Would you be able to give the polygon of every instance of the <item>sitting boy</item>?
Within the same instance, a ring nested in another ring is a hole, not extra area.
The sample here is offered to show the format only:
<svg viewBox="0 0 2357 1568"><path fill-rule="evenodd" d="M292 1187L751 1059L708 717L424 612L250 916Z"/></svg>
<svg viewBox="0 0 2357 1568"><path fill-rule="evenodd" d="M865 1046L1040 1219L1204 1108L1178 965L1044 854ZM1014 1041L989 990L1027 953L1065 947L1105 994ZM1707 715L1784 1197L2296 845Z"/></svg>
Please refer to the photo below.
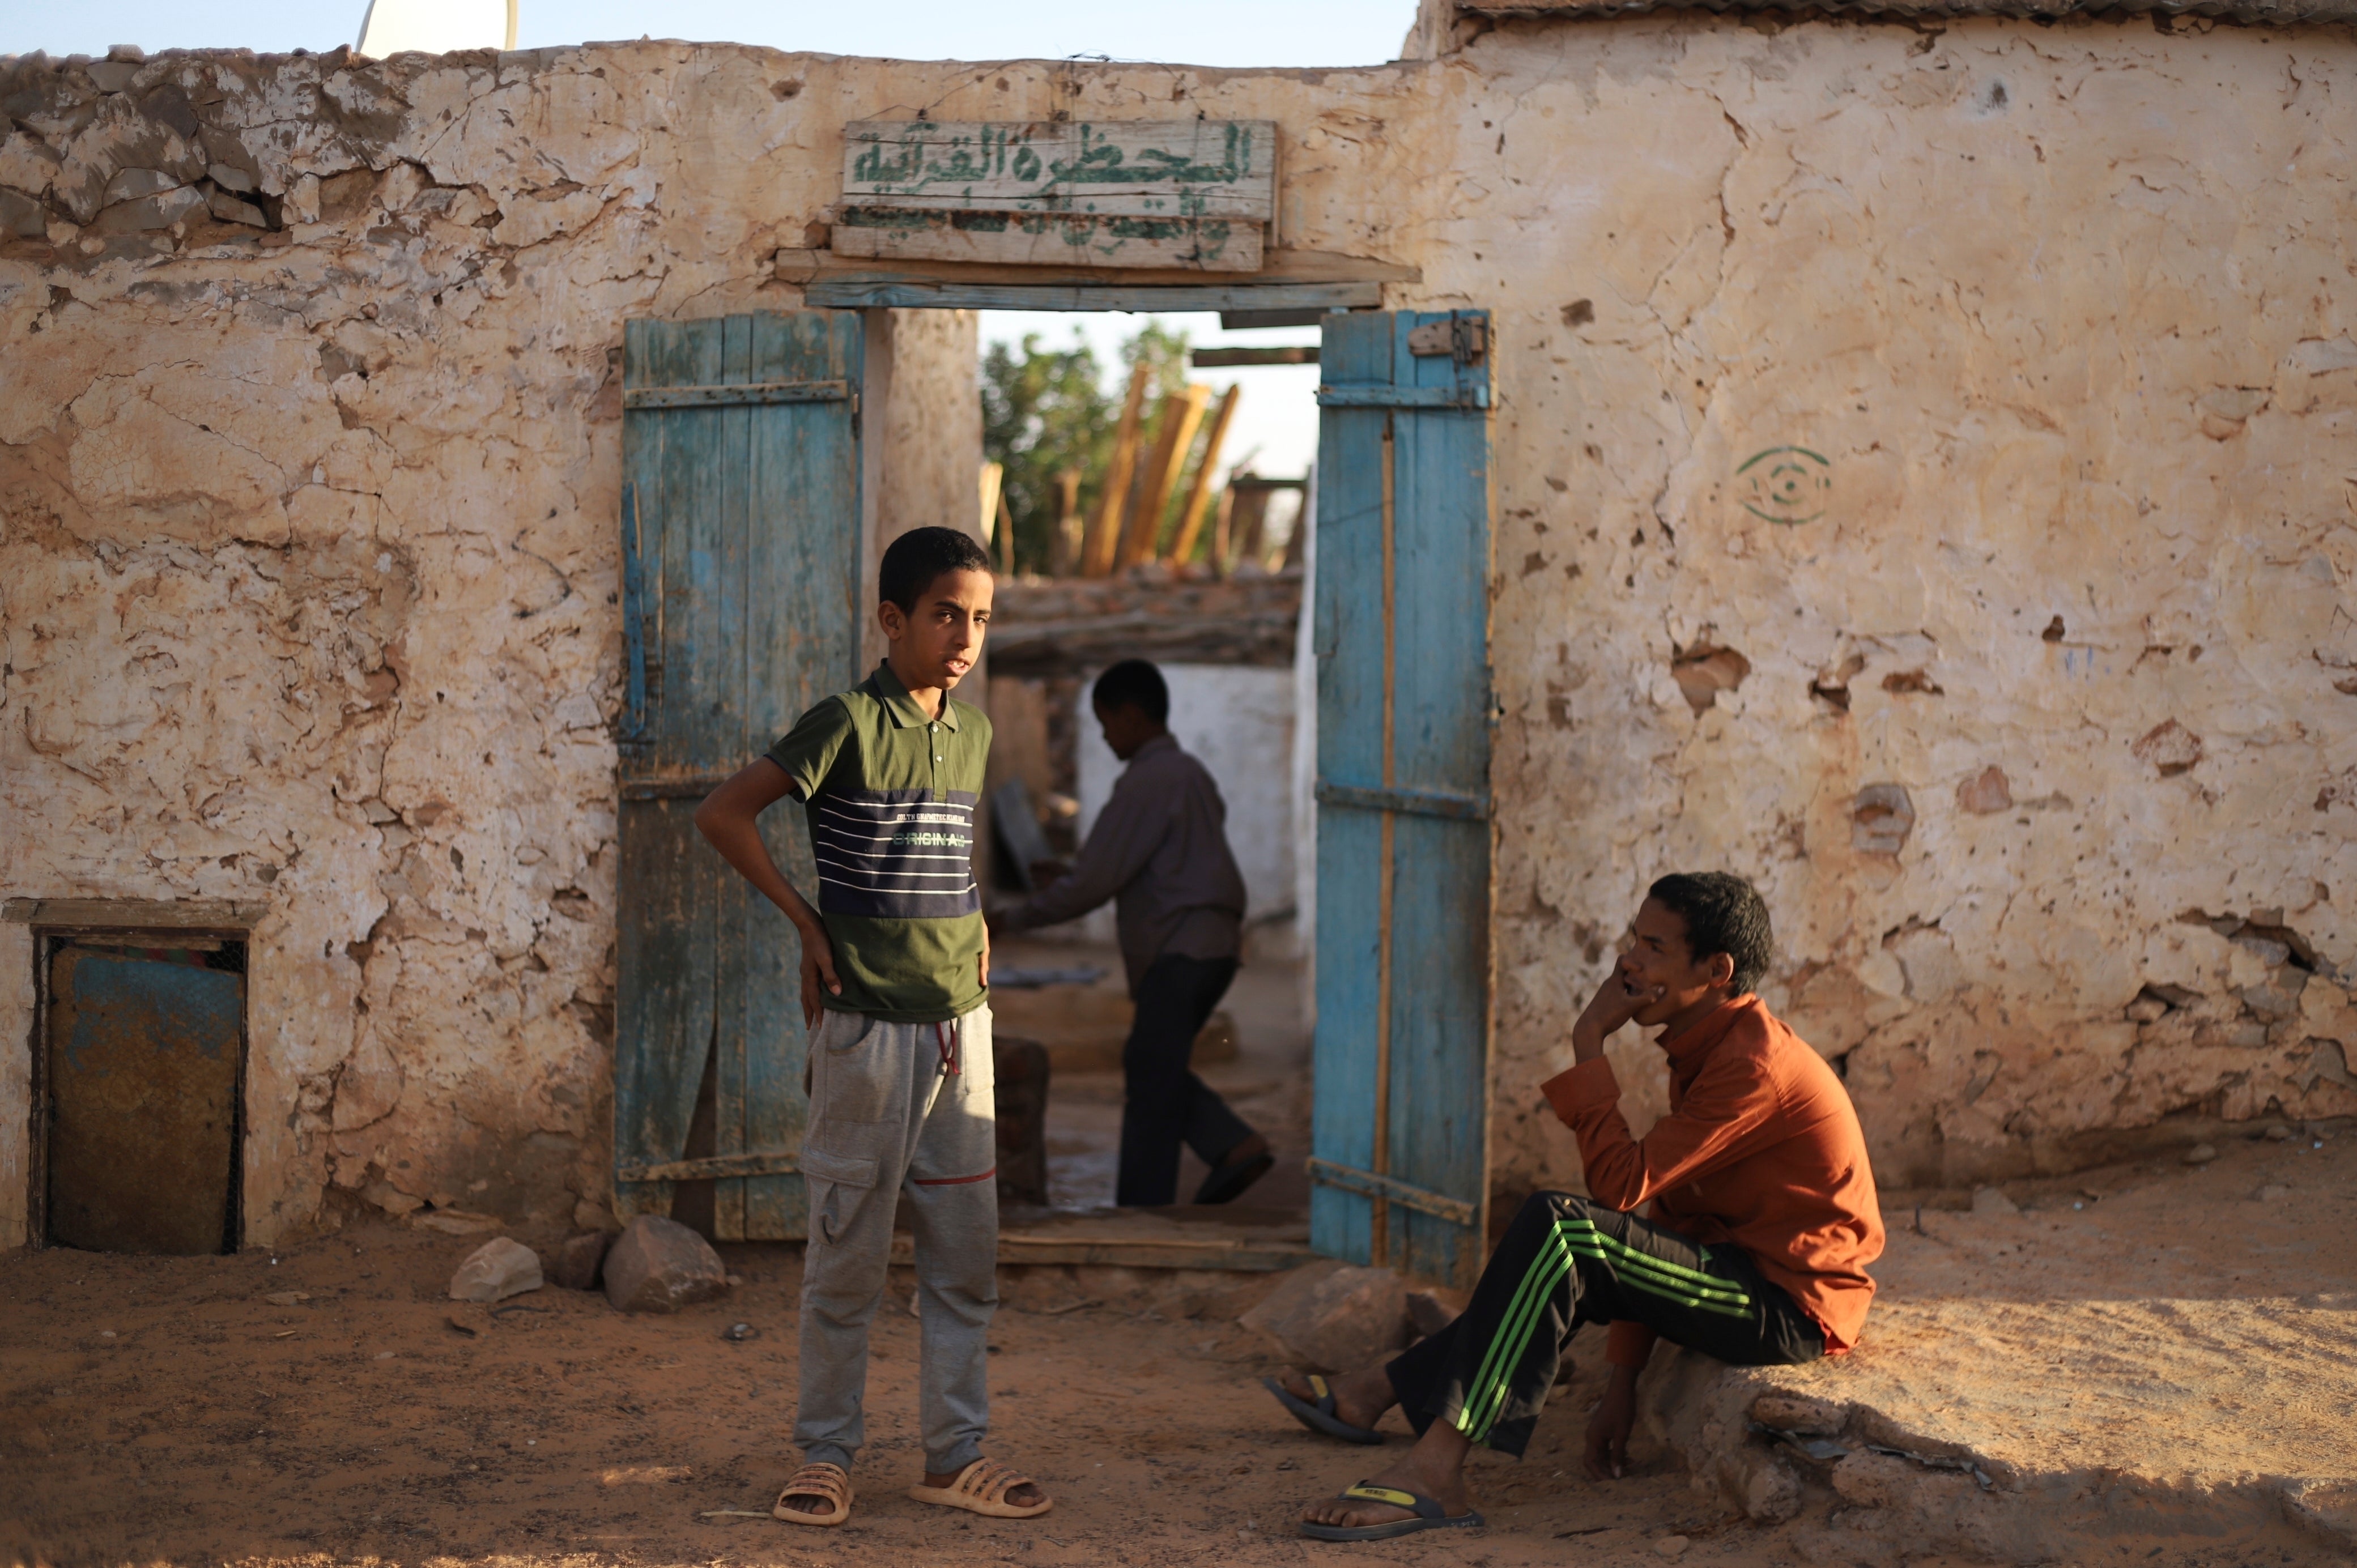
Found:
<svg viewBox="0 0 2357 1568"><path fill-rule="evenodd" d="M1386 1364L1337 1379L1267 1380L1271 1391L1312 1430L1360 1443L1380 1443L1372 1425L1395 1402L1420 1435L1396 1465L1303 1512L1301 1532L1329 1541L1377 1540L1426 1529L1480 1526L1462 1472L1472 1444L1521 1456L1570 1338L1585 1323L1608 1323L1609 1386L1586 1432L1587 1468L1598 1480L1623 1473L1638 1377L1659 1337L1737 1365L1788 1364L1846 1352L1858 1341L1876 1285L1865 1270L1881 1252L1885 1237L1861 1130L1845 1088L1830 1068L1751 992L1771 958L1770 918L1757 892L1738 876L1712 873L1667 876L1653 884L1632 925L1633 940L1572 1029L1574 1066L1541 1087L1552 1108L1577 1134L1590 1197L1543 1191L1526 1200L1490 1260L1462 1316ZM1639 1142L1624 1122L1604 1041L1628 1021L1656 1027L1670 1069L1670 1112ZM1632 1212L1651 1199L1650 1220Z"/></svg>

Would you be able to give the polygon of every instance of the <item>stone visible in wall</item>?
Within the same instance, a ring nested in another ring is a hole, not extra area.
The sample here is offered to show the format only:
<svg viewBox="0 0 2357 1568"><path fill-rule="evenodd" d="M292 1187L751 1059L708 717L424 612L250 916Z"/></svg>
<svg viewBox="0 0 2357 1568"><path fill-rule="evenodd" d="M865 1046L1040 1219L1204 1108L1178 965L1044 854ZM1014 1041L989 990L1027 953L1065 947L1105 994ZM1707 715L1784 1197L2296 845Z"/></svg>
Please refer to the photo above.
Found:
<svg viewBox="0 0 2357 1568"><path fill-rule="evenodd" d="M48 220L45 210L34 198L12 188L0 186L0 230L21 237L38 238L46 234Z"/></svg>
<svg viewBox="0 0 2357 1568"><path fill-rule="evenodd" d="M1958 785L1955 799L1960 809L1970 813L1984 815L1996 813L2010 809L2014 803L2007 776L1999 768L1993 765Z"/></svg>
<svg viewBox="0 0 2357 1568"><path fill-rule="evenodd" d="M167 229L206 205L204 194L191 187L177 187L166 191L108 205L90 226L91 232L99 234L146 232Z"/></svg>
<svg viewBox="0 0 2357 1568"><path fill-rule="evenodd" d="M1915 823L1915 813L1906 789L1894 783L1869 784L1857 792L1851 806L1851 845L1862 853L1896 855L1903 848Z"/></svg>
<svg viewBox="0 0 2357 1568"><path fill-rule="evenodd" d="M2224 441L2242 433L2247 421L2267 404L2271 394L2266 388L2222 388L2204 394L2198 402L2201 432L2212 440Z"/></svg>
<svg viewBox="0 0 2357 1568"><path fill-rule="evenodd" d="M214 217L221 221L258 228L268 228L268 219L260 208L219 189L210 192L206 198L208 209Z"/></svg>
<svg viewBox="0 0 2357 1568"><path fill-rule="evenodd" d="M1674 654L1671 671L1687 704L1698 715L1714 705L1720 693L1736 691L1751 671L1750 661L1736 650L1717 645L1705 637Z"/></svg>
<svg viewBox="0 0 2357 1568"><path fill-rule="evenodd" d="M2201 760L2203 750L2201 737L2188 731L2173 717L2149 730L2131 745L2130 750L2138 759L2154 767L2164 779L2188 771Z"/></svg>

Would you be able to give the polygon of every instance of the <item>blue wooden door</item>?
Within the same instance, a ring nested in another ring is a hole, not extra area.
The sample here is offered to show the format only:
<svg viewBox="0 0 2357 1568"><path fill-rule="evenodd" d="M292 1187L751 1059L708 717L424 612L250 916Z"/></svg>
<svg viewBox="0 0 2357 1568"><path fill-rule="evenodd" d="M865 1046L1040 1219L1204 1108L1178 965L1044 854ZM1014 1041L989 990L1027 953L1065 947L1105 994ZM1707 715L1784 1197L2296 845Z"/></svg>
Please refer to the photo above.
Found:
<svg viewBox="0 0 2357 1568"><path fill-rule="evenodd" d="M715 1228L721 1239L784 1239L804 1235L806 1208L797 1158L808 1106L802 1089L805 1037L798 1004L799 940L791 923L724 865L694 831L691 814L705 792L767 748L809 705L856 681L861 570L857 394L862 336L856 312L806 311L679 322L636 320L626 325L622 535L627 703L621 739L614 1129L618 1212L668 1214L676 1180L716 1179ZM763 822L772 854L799 886L816 887L802 813L777 809ZM716 1088L713 1153L683 1157L707 1058Z"/></svg>
<svg viewBox="0 0 2357 1568"><path fill-rule="evenodd" d="M1491 815L1488 781L1492 701L1488 653L1490 338L1486 311L1332 316L1324 330L1314 594L1318 808L1311 1240L1320 1252L1469 1286L1486 1254L1490 1054Z"/></svg>

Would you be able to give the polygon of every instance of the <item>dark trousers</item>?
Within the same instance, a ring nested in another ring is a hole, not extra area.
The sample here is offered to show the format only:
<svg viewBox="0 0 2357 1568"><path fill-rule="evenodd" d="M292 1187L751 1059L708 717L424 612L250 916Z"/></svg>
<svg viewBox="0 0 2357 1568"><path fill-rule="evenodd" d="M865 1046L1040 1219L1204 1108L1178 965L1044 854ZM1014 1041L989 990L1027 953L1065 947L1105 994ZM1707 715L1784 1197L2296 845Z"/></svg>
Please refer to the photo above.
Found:
<svg viewBox="0 0 2357 1568"><path fill-rule="evenodd" d="M1610 1210L1576 1195L1548 1192L1526 1199L1485 1268L1465 1312L1445 1329L1406 1350L1385 1368L1403 1410L1420 1436L1434 1419L1446 1420L1475 1442L1518 1457L1523 1452L1570 1338L1583 1324L1638 1320L1668 1340L1738 1366L1786 1364L1815 1359L1824 1353L1822 1331L1784 1290L1765 1280L1741 1249L1725 1243L1705 1247L1631 1214Z"/></svg>
<svg viewBox="0 0 2357 1568"><path fill-rule="evenodd" d="M1135 1019L1123 1053L1125 1090L1115 1200L1122 1207L1150 1207L1174 1203L1181 1142L1214 1168L1253 1131L1189 1068L1192 1043L1236 974L1238 961L1163 956L1151 964L1135 989Z"/></svg>

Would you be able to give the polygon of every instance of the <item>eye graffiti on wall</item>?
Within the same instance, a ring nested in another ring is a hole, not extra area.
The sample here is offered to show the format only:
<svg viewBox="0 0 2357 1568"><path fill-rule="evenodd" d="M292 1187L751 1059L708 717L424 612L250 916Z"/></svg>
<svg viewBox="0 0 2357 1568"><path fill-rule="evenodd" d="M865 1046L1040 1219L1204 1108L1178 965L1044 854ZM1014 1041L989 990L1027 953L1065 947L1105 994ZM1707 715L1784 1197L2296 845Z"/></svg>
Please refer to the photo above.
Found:
<svg viewBox="0 0 2357 1568"><path fill-rule="evenodd" d="M1770 523L1796 525L1812 521L1824 514L1825 497L1831 490L1830 461L1816 452L1796 446L1779 446L1764 449L1746 461L1736 472L1743 486L1738 496L1745 510Z"/></svg>

